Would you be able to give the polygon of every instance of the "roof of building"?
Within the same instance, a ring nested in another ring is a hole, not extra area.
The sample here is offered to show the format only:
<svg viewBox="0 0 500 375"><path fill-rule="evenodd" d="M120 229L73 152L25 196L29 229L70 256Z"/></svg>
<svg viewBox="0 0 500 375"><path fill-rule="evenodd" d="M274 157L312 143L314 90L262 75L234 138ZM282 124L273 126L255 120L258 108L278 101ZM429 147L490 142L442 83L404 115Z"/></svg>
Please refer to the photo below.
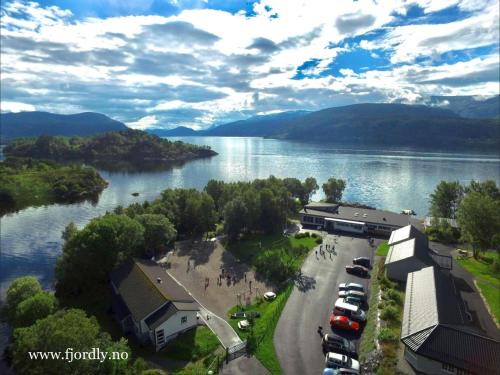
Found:
<svg viewBox="0 0 500 375"><path fill-rule="evenodd" d="M400 242L398 242L394 245L390 246L385 262L386 265L392 263L411 258L417 259L425 263L429 263L431 259L428 248L427 241L419 237L413 238Z"/></svg>
<svg viewBox="0 0 500 375"><path fill-rule="evenodd" d="M401 336L403 343L415 352L435 360L480 373L492 373L497 374L500 368L500 359L498 355L500 348L500 342L477 334L462 327L465 323L463 306L452 286L450 279L433 267L428 267L408 274L402 325Z"/></svg>
<svg viewBox="0 0 500 375"><path fill-rule="evenodd" d="M400 227L408 225L410 222L410 216L383 210L361 208L345 206L334 204L311 202L302 209L299 213L309 214L317 216L327 217L344 220L361 221L365 223L372 223L382 225L395 226ZM328 211L324 210L325 207L334 211Z"/></svg>
<svg viewBox="0 0 500 375"><path fill-rule="evenodd" d="M388 242L389 245L393 245L403 241L405 241L411 238L419 238L425 241L426 238L424 233L417 228L413 225L410 224L396 230L392 231L390 238Z"/></svg>
<svg viewBox="0 0 500 375"><path fill-rule="evenodd" d="M192 309L194 307L186 308L189 306L196 306L194 298L164 270L151 260L134 259L134 261L128 263L114 271L111 275L111 281L114 284L134 319L140 321L157 310L168 302L172 302L177 310Z"/></svg>

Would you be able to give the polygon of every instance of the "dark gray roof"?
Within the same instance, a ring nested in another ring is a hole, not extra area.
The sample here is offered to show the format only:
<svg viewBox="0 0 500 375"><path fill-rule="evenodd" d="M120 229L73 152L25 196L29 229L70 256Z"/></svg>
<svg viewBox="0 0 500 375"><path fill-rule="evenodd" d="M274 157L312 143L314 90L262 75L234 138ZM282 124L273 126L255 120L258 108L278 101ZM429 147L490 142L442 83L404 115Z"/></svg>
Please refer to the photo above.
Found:
<svg viewBox="0 0 500 375"><path fill-rule="evenodd" d="M150 316L146 318L145 322L152 331L179 311L177 309L173 303L169 302L163 306Z"/></svg>
<svg viewBox="0 0 500 375"><path fill-rule="evenodd" d="M383 210L369 209L344 206L333 204L318 203L312 202L305 206L300 212L301 213L324 217L346 220L357 221L382 225L401 227L408 225L411 221L410 216ZM322 207L326 207L333 211L327 211Z"/></svg>
<svg viewBox="0 0 500 375"><path fill-rule="evenodd" d="M134 319L140 321L170 301L189 303L195 303L193 297L188 292L160 267L155 262L148 260L137 259L124 265L111 274L111 279ZM161 279L161 284L156 280Z"/></svg>
<svg viewBox="0 0 500 375"><path fill-rule="evenodd" d="M401 333L401 338L404 344L417 353L441 362L446 363L481 374L486 373L498 374L500 368L499 357L500 343L491 339L479 335L461 326L466 324L463 306L448 276L433 267L427 267L408 275Z"/></svg>

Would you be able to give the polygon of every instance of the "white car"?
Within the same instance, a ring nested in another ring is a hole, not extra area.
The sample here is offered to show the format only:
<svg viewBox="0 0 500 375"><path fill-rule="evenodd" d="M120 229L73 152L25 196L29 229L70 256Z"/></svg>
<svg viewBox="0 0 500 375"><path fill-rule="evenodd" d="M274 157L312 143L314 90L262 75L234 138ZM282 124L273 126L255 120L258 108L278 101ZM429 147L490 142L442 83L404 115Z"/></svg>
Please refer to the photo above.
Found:
<svg viewBox="0 0 500 375"><path fill-rule="evenodd" d="M358 361L349 357L341 354L330 352L326 354L325 361L325 366L329 368L337 369L344 368L351 369L357 371L359 371L360 366Z"/></svg>
<svg viewBox="0 0 500 375"><path fill-rule="evenodd" d="M265 293L264 294L264 299L268 300L269 301L274 300L276 297L276 293L269 291Z"/></svg>
<svg viewBox="0 0 500 375"><path fill-rule="evenodd" d="M250 326L250 322L247 320L242 320L238 322L238 328L241 330L247 330Z"/></svg>
<svg viewBox="0 0 500 375"><path fill-rule="evenodd" d="M347 296L347 292L352 290L353 291L357 291L365 293L364 292L364 288L361 284L353 283L343 283L339 284L339 297L343 297Z"/></svg>

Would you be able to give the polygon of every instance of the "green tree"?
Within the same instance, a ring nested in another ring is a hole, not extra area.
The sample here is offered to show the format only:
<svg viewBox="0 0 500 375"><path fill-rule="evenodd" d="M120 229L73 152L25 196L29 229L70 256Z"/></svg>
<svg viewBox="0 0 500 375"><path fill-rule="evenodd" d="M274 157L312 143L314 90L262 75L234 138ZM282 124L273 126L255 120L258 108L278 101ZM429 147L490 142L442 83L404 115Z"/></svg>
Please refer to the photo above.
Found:
<svg viewBox="0 0 500 375"><path fill-rule="evenodd" d="M466 193L476 192L484 194L489 196L494 199L500 199L500 191L495 181L491 180L487 180L482 182L472 180L470 184L464 189Z"/></svg>
<svg viewBox="0 0 500 375"><path fill-rule="evenodd" d="M268 188L265 188L260 191L261 215L260 220L261 226L261 230L267 233L274 233L278 232L282 230L285 223L285 218L286 214L285 207L282 207L282 203L279 198L274 194L272 190ZM287 198L285 194L285 201Z"/></svg>
<svg viewBox="0 0 500 375"><path fill-rule="evenodd" d="M144 214L135 216L135 219L144 227L144 244L147 250L146 256L155 256L157 250L163 248L175 240L177 233L173 225L165 216L157 214Z"/></svg>
<svg viewBox="0 0 500 375"><path fill-rule="evenodd" d="M58 301L52 293L44 292L38 292L38 293L20 302L15 310L14 318L12 323L14 327L24 327L29 326L55 312L58 306Z"/></svg>
<svg viewBox="0 0 500 375"><path fill-rule="evenodd" d="M209 194L212 198L214 202L216 211L220 211L222 209L221 204L221 198L225 188L225 182L212 179L208 181L208 182L204 189L205 192Z"/></svg>
<svg viewBox="0 0 500 375"><path fill-rule="evenodd" d="M247 222L247 216L248 210L245 204L241 198L237 197L231 201L226 204L224 210L224 230L227 234L230 239L235 239L246 228Z"/></svg>
<svg viewBox="0 0 500 375"><path fill-rule="evenodd" d="M436 187L435 191L430 196L430 211L432 216L437 217L455 219L458 207L463 196L464 190L458 181L453 182L441 181Z"/></svg>
<svg viewBox="0 0 500 375"><path fill-rule="evenodd" d="M471 192L465 196L461 202L457 214L457 219L460 227L462 238L472 245L474 257L478 258L480 251L483 251L494 245L496 241L496 236L500 231L500 200L492 198L488 195L475 192Z"/></svg>
<svg viewBox="0 0 500 375"><path fill-rule="evenodd" d="M326 201L332 203L340 202L342 199L343 192L346 186L345 180L330 177L327 182L322 185L323 190L326 196Z"/></svg>
<svg viewBox="0 0 500 375"><path fill-rule="evenodd" d="M62 234L62 239L65 241L69 241L73 235L74 236L78 231L78 229L76 225L72 222L70 222L65 228Z"/></svg>
<svg viewBox="0 0 500 375"><path fill-rule="evenodd" d="M316 179L312 177L308 177L305 181L303 185L304 185L304 197L302 201L300 202L304 205L305 205L310 202L312 196L316 193L319 188Z"/></svg>
<svg viewBox="0 0 500 375"><path fill-rule="evenodd" d="M61 293L79 294L84 290L90 290L107 282L109 272L118 265L134 256L142 255L144 250L144 229L140 223L124 215L107 214L107 215L94 219L70 238L63 246L63 254L58 260L56 266L56 292Z"/></svg>
<svg viewBox="0 0 500 375"><path fill-rule="evenodd" d="M116 350L130 352L125 340L113 342L107 334L101 334L99 325L94 317L88 317L84 311L76 309L59 311L35 322L32 326L14 329L12 351L13 366L17 373L26 375L77 374L112 374L117 375L124 374L129 360L115 360L107 359L102 363L97 360L75 360L71 362L62 360L51 359L34 361L29 358L27 353L35 351L52 352L66 352L70 347L73 352L89 351L93 348L98 348L102 351L112 351Z"/></svg>
<svg viewBox="0 0 500 375"><path fill-rule="evenodd" d="M7 291L6 296L5 312L8 319L12 323L15 319L15 315L18 305L22 302L34 296L42 291L41 285L38 280L33 276L25 276L16 279L12 282Z"/></svg>
<svg viewBox="0 0 500 375"><path fill-rule="evenodd" d="M199 213L200 233L207 233L211 231L215 230L216 224L218 219L213 198L207 193L203 192L201 195L201 200L199 208Z"/></svg>

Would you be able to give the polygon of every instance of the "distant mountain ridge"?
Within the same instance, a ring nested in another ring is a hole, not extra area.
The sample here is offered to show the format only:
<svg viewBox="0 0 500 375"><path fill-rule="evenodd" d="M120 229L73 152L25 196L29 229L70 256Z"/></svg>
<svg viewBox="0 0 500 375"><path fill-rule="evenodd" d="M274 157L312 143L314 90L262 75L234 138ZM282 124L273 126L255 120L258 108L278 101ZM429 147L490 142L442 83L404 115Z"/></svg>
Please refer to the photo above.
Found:
<svg viewBox="0 0 500 375"><path fill-rule="evenodd" d="M477 119L461 117L454 110L436 106L413 105L386 103L368 103L329 108L314 112L285 112L277 114L252 117L248 119L225 124L203 131L194 132L190 135L214 136L262 137L303 141L326 142L339 145L365 145L446 149L462 147L475 147L500 148L500 124L498 119ZM486 105L491 106L490 100Z"/></svg>
<svg viewBox="0 0 500 375"><path fill-rule="evenodd" d="M500 95L495 96L482 100L474 96L432 96L428 104L438 106L444 109L449 109L462 117L469 118L480 118L485 119L500 118Z"/></svg>
<svg viewBox="0 0 500 375"><path fill-rule="evenodd" d="M36 111L30 112L8 113L0 113L0 133L2 140L6 140L23 137L33 137L41 135L82 136L94 135L100 133L124 130L129 129L121 122L114 120L103 114L91 112L86 112L67 115Z"/></svg>
<svg viewBox="0 0 500 375"><path fill-rule="evenodd" d="M162 137L189 136L195 136L200 135L200 132L194 130L190 128L182 126L180 126L173 129L152 128L148 129L147 130L148 133L156 135Z"/></svg>

